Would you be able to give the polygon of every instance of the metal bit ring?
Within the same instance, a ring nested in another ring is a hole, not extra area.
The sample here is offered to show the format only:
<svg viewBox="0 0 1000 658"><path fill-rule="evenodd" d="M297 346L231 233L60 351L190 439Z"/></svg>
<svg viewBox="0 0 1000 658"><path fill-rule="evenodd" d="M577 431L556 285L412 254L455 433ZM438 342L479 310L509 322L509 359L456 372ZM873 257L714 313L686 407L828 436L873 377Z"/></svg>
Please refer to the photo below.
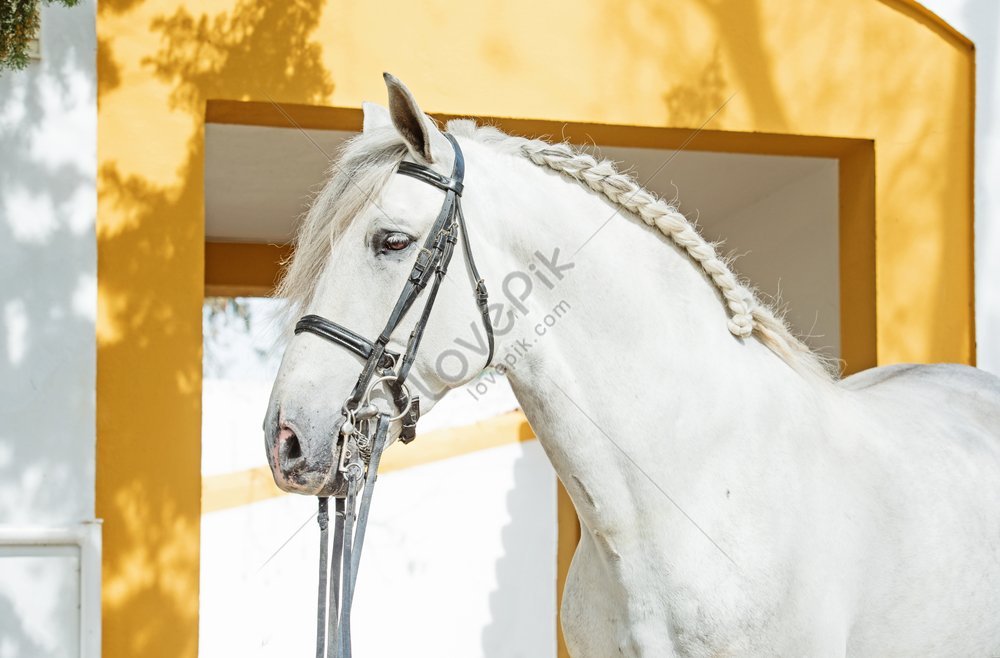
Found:
<svg viewBox="0 0 1000 658"><path fill-rule="evenodd" d="M408 414L412 406L412 397L405 383L399 383L397 378L393 375L379 377L373 380L369 385L366 391L363 400L367 405L370 400L370 396L375 386L383 382L391 381L396 382L401 388L406 397L406 404L397 416L388 418L390 422L398 421Z"/></svg>

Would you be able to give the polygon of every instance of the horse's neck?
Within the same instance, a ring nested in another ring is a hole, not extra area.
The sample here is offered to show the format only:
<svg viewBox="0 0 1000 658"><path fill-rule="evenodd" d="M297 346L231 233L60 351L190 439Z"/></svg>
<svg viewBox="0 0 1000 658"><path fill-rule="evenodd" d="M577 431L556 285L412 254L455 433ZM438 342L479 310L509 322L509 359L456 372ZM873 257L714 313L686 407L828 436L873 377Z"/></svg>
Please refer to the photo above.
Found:
<svg viewBox="0 0 1000 658"><path fill-rule="evenodd" d="M518 322L519 356L509 373L514 389L527 416L584 519L602 527L604 520L586 515L605 500L635 500L638 466L653 479L672 481L694 477L705 453L725 448L726 441L745 441L772 420L777 405L801 403L803 378L753 338L743 342L730 335L721 298L695 263L656 231L627 216L614 216L614 207L576 185L539 172L537 204L518 210L521 229L532 236L519 260L538 261L536 251L549 259L558 247L560 265L574 265L556 275L544 263L535 271L544 273L552 286L537 281L526 303L530 311ZM622 509L613 512L626 524Z"/></svg>

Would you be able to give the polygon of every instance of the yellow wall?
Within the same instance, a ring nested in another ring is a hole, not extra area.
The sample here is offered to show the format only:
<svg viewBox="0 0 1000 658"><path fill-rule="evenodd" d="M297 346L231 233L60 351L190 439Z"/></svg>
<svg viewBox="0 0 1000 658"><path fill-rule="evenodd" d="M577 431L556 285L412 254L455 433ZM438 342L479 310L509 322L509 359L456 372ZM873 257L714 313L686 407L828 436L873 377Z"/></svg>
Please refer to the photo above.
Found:
<svg viewBox="0 0 1000 658"><path fill-rule="evenodd" d="M198 570L200 495L200 364L204 250L203 172L205 103L213 98L357 107L363 99L383 100L382 70L392 71L410 85L427 111L695 129L731 97L708 127L716 130L852 138L875 145L853 173L874 186L874 198L854 201L874 207L875 303L873 318L878 361L972 361L972 48L909 2L866 0L791 2L784 0L608 0L592 2L336 2L108 0L98 7L99 132L98 515L104 518L104 655L193 657L197 650Z"/></svg>

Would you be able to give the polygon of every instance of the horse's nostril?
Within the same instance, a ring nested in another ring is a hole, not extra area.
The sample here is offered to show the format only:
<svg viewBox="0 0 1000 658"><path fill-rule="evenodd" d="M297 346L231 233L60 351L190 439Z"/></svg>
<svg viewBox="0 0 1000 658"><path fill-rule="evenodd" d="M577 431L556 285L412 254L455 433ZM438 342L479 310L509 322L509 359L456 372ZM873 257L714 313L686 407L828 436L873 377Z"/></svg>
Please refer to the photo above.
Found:
<svg viewBox="0 0 1000 658"><path fill-rule="evenodd" d="M285 453L287 458L292 460L300 458L302 456L301 447L297 437L293 434L285 443L286 449Z"/></svg>
<svg viewBox="0 0 1000 658"><path fill-rule="evenodd" d="M288 427L283 425L280 430L277 439L279 443L279 454L283 465L287 465L291 462L294 462L302 457L302 449L297 435Z"/></svg>

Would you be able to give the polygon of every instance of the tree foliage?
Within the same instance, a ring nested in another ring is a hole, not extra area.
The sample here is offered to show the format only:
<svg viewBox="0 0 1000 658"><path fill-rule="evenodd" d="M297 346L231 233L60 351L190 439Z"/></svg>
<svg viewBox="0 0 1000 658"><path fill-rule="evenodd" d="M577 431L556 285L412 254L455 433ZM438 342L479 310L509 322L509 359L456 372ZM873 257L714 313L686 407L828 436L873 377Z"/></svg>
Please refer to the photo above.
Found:
<svg viewBox="0 0 1000 658"><path fill-rule="evenodd" d="M39 6L42 0L0 0L0 72L8 69L19 70L25 68L29 62L30 42L37 36L40 25ZM53 2L67 6L75 6L80 0L45 0L49 5Z"/></svg>

